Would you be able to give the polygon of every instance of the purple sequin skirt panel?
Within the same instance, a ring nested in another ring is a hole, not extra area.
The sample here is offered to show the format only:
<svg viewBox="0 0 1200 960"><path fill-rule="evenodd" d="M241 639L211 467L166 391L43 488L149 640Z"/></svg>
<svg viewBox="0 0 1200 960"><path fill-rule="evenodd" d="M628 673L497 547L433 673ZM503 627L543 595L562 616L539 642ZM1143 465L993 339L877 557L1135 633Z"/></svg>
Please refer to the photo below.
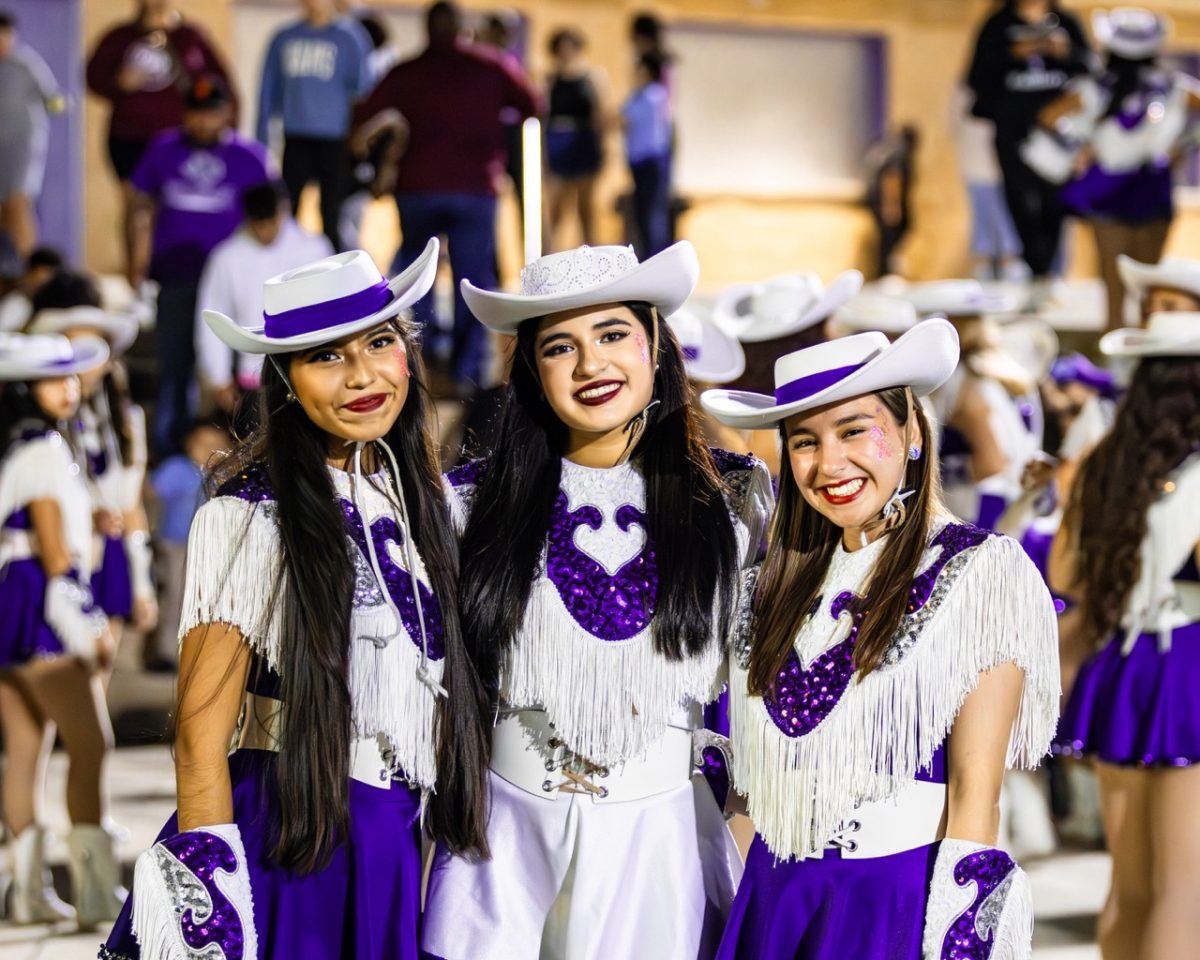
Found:
<svg viewBox="0 0 1200 960"><path fill-rule="evenodd" d="M28 558L13 561L0 570L0 668L19 666L37 656L56 655L65 652L62 643L46 622L44 616L45 595L48 581L43 568L37 559Z"/></svg>
<svg viewBox="0 0 1200 960"><path fill-rule="evenodd" d="M421 879L421 845L419 823L419 793L397 783L388 791L350 780L350 837L324 870L302 876L291 874L269 859L270 825L278 819L274 777L275 753L243 749L230 756L235 821L239 827L248 858L260 960L292 960L302 957L318 960L418 960ZM130 904L128 900L105 946L112 957L141 958L130 927ZM178 832L174 815L160 834L160 840Z"/></svg>
<svg viewBox="0 0 1200 960"><path fill-rule="evenodd" d="M921 944L928 889L939 845L935 843L890 856L867 859L842 859L837 850L829 851L823 859L776 862L760 836L755 838L716 960L921 960Z"/></svg>
<svg viewBox="0 0 1200 960"><path fill-rule="evenodd" d="M133 593L129 561L122 537L104 537L101 563L92 576L91 585L94 601L111 618L130 619L133 609Z"/></svg>
<svg viewBox="0 0 1200 960"><path fill-rule="evenodd" d="M1120 653L1125 634L1121 633L1091 657L1081 666L1062 717L1054 748L1056 753L1075 756L1086 755L1114 765L1186 766L1200 761L1200 632L1200 622L1174 629L1170 651L1160 653L1158 634L1142 634L1127 657Z"/></svg>

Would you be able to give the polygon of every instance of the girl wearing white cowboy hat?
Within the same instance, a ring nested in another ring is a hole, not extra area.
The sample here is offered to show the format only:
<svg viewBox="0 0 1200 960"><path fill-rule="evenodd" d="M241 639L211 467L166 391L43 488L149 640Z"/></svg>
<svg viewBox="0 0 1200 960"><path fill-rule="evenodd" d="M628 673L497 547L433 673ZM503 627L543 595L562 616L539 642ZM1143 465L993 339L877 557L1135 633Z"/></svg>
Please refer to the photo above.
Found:
<svg viewBox="0 0 1200 960"><path fill-rule="evenodd" d="M960 339L960 361L952 376L933 394L930 401L942 431L939 444L943 499L955 515L993 530L1006 508L1020 497L1022 470L1042 449L1043 417L1035 376L1006 347L999 319L1017 317L1017 299L1002 287L982 284L975 280L948 280L914 284L899 292L922 315L943 315L952 322Z"/></svg>
<svg viewBox="0 0 1200 960"><path fill-rule="evenodd" d="M93 499L98 561L90 583L96 603L107 613L114 642L119 646L126 621L139 633L152 629L157 618L156 594L151 573L152 559L147 516L142 496L147 459L146 424L142 408L132 402L122 356L137 338L138 320L134 314L103 310L97 285L87 274L61 269L36 292L32 302L33 313L27 329L30 333L59 333L70 337L101 336L110 344L109 362L81 375L82 398L75 425Z"/></svg>
<svg viewBox="0 0 1200 960"><path fill-rule="evenodd" d="M1200 261L1176 257L1167 257L1153 263L1144 263L1123 254L1117 258L1117 266L1125 292L1136 304L1139 325L1144 325L1151 315L1162 312L1200 312Z"/></svg>
<svg viewBox="0 0 1200 960"><path fill-rule="evenodd" d="M1094 12L1094 31L1107 56L1103 71L1074 80L1063 95L1042 109L1038 137L1042 151L1062 166L1056 180L1065 183L1060 196L1066 210L1089 221L1095 234L1101 271L1107 294L1107 329L1124 326L1124 303L1117 261L1122 254L1150 263L1157 262L1163 251L1174 215L1173 168L1182 155L1196 146L1193 113L1200 108L1200 82L1162 63L1159 59L1171 27L1168 17L1135 6Z"/></svg>
<svg viewBox="0 0 1200 960"><path fill-rule="evenodd" d="M690 302L669 317L668 322L679 344L688 377L697 393L707 387L726 384L741 376L745 368L745 355L740 341L712 319L711 310L695 302ZM726 427L697 408L703 434L710 445L738 452L749 452L744 434Z"/></svg>
<svg viewBox="0 0 1200 960"><path fill-rule="evenodd" d="M462 533L460 575L464 633L495 712L490 765L490 862L472 863L441 850L434 860L426 906L424 950L444 960L530 959L591 955L711 958L740 873L740 861L710 787L691 781L697 757L710 738L700 736L702 706L716 699L742 569L755 558L770 498L769 479L760 462L704 446L692 407L683 355L672 327L663 322L691 296L699 271L692 246L683 241L640 264L630 247L584 247L540 258L525 268L519 293L489 292L462 285L469 308L489 330L517 337L494 453L450 473Z"/></svg>
<svg viewBox="0 0 1200 960"><path fill-rule="evenodd" d="M198 511L191 530L183 614L176 748L179 807L154 846L137 859L133 892L105 947L105 957L177 957L214 945L223 958L385 957L418 960L422 817L439 840L465 852L481 852L483 829L458 811L482 785L469 781L483 751L474 678L462 644L455 600L455 547L431 433L430 402L413 328L402 312L431 288L438 242L431 241L416 263L388 282L362 250L340 254L271 278L264 286L264 327L248 331L226 316L207 310L203 318L231 348L265 355L258 429L211 472L216 494ZM197 931L188 909L199 897L215 905L204 929ZM241 716L239 748L225 756ZM213 863L227 872L215 883Z"/></svg>
<svg viewBox="0 0 1200 960"><path fill-rule="evenodd" d="M84 930L115 916L120 907L119 873L110 838L101 826L103 810L102 766L112 740L96 669L110 665L114 647L103 611L93 603L88 585L94 565L92 510L84 473L76 459L65 425L75 416L80 400L79 374L101 367L110 353L104 341L90 336L72 341L63 336L6 334L0 340L0 721L5 735L6 768L3 801L5 823L11 831L13 872L12 919L19 923L52 922L74 917ZM42 792L48 749L46 731L55 724L66 746L70 764L67 805L72 824L68 845L74 911L55 897L44 862L44 828L37 822L35 798Z"/></svg>
<svg viewBox="0 0 1200 960"><path fill-rule="evenodd" d="M773 396L713 389L701 397L706 410L732 426L777 430L786 449L768 550L730 662L730 705L735 783L758 830L718 958L930 960L953 956L1023 956L1030 951L1032 912L1027 881L1010 856L995 848L1000 781L1006 764L1034 766L1046 751L1057 719L1058 675L1053 607L1040 577L1016 542L955 519L940 504L931 425L919 401L952 375L958 357L953 326L938 318L920 323L891 344L881 332L853 335L780 357ZM987 934L975 926L975 913L984 898L989 902Z"/></svg>
<svg viewBox="0 0 1200 960"><path fill-rule="evenodd" d="M823 341L828 338L827 321L835 311L861 290L864 276L858 270L847 270L838 275L827 288L815 273L785 274L757 283L738 283L725 288L714 303L713 316L715 322L742 341L746 357L746 371L728 385L732 388L759 391L770 390L773 365L776 357ZM778 451L772 443L759 446L759 437L750 436L751 451L765 462L773 476L779 472Z"/></svg>
<svg viewBox="0 0 1200 960"><path fill-rule="evenodd" d="M1112 888L1099 920L1101 955L1108 960L1130 957L1166 957L1189 951L1198 934L1194 905L1200 890L1195 864L1200 856L1200 828L1193 813L1200 804L1200 609L1200 379L1200 312L1152 314L1146 328L1114 330L1101 339L1101 352L1138 361L1110 433L1083 462L1069 496L1063 525L1052 549L1050 571L1052 587L1078 600L1093 651L1075 677L1056 740L1056 752L1091 758L1098 773L1106 838L1113 861Z"/></svg>

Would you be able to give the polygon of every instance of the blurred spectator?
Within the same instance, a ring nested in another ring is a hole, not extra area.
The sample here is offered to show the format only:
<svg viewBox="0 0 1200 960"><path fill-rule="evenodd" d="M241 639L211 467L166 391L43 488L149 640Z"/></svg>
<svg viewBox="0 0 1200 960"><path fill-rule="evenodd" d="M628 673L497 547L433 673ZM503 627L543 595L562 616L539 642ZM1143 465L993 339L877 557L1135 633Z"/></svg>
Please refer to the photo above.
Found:
<svg viewBox="0 0 1200 960"><path fill-rule="evenodd" d="M49 67L37 52L18 40L16 19L10 12L0 10L0 128L4 133L0 143L0 221L9 234L18 254L24 256L30 253L38 239L35 204L41 190L45 170L48 141L48 115L63 112L66 102Z"/></svg>
<svg viewBox="0 0 1200 960"><path fill-rule="evenodd" d="M494 49L503 57L512 58L515 67L521 70L522 60L517 48L520 32L520 16L512 10L501 10L486 15L476 34L477 42ZM504 128L506 159L505 168L519 202L523 202L523 154L522 127L524 119L520 112L512 108L506 108L502 111L501 118Z"/></svg>
<svg viewBox="0 0 1200 960"><path fill-rule="evenodd" d="M1088 44L1078 20L1053 0L1006 0L985 23L978 36L967 80L975 96L974 115L994 122L997 157L1003 177L1007 204L1022 245L1022 256L1029 268L1034 284L1031 306L1037 306L1047 296L1048 280L1060 243L1064 215L1056 187L1029 168L1019 150L1037 120L1039 112L1062 91L1071 78L1087 71L1091 62Z"/></svg>
<svg viewBox="0 0 1200 960"><path fill-rule="evenodd" d="M152 432L157 454L165 455L178 450L179 430L189 418L194 403L195 321L198 284L209 252L236 229L242 220L242 192L271 178L265 148L230 129L231 109L227 88L216 76L199 78L188 92L183 127L160 135L148 148L131 180L134 189L132 285L136 288L147 275L159 283L155 339L160 381Z"/></svg>
<svg viewBox="0 0 1200 960"><path fill-rule="evenodd" d="M876 276L880 277L899 272L893 256L910 228L911 197L915 151L918 143L918 134L915 127L906 125L872 145L865 158L868 185L866 203L877 228L878 243Z"/></svg>
<svg viewBox="0 0 1200 960"><path fill-rule="evenodd" d="M197 300L196 347L201 379L210 391L219 410L231 416L242 393L257 388L263 358L237 354L215 336L199 315L205 309L217 310L246 327L260 327L263 322L263 285L268 278L321 259L334 253L326 237L308 232L291 217L284 188L278 183L264 183L247 189L243 195L244 226L214 248L201 276Z"/></svg>
<svg viewBox="0 0 1200 960"><path fill-rule="evenodd" d="M670 243L670 175L672 144L671 118L668 93L662 81L664 63L660 54L643 53L637 62L634 91L622 107L627 159L633 183L634 220L637 234L633 243L642 261L664 250Z"/></svg>
<svg viewBox="0 0 1200 960"><path fill-rule="evenodd" d="M23 272L17 281L16 286L0 299L0 332L19 332L27 325L32 313L31 301L39 289L55 275L65 264L62 254L56 249L49 247L39 247L31 252L25 261Z"/></svg>
<svg viewBox="0 0 1200 960"><path fill-rule="evenodd" d="M549 51L553 60L553 70L548 79L548 115L546 125L547 200L550 226L549 248L556 249L563 245L559 235L569 210L577 214L583 244L595 244L594 201L595 181L602 165L608 84L604 72L590 66L586 61L584 36L572 28L557 30L551 37Z"/></svg>
<svg viewBox="0 0 1200 960"><path fill-rule="evenodd" d="M304 18L276 32L264 58L260 88L257 138L264 144L269 144L271 121L281 118L283 135L282 176L291 198L293 215L297 210L303 190L312 181L318 182L323 232L335 249L340 249L339 227L341 206L346 195L349 170L347 144L354 104L372 85L368 61L373 47L369 36L356 19L339 15L331 0L302 0Z"/></svg>
<svg viewBox="0 0 1200 960"><path fill-rule="evenodd" d="M184 19L168 0L138 0L134 18L111 29L101 38L87 64L86 77L89 90L112 103L107 144L110 163L125 192L124 229L126 263L131 255L132 232L129 221L129 181L151 139L164 131L178 127L184 115L184 94L193 80L202 75L216 75L229 87L229 75L224 63L204 32L196 25Z"/></svg>
<svg viewBox="0 0 1200 960"><path fill-rule="evenodd" d="M446 235L454 277L455 317L450 353L455 377L464 393L471 393L481 380L486 352L486 331L469 313L458 288L462 278L487 289L497 286L495 259L496 183L505 170L503 110L512 107L523 119L537 112L537 95L513 59L501 57L489 49L463 40L460 9L451 2L438 2L429 7L426 17L428 45L420 55L397 65L380 83L363 107L357 145L361 147L379 130L398 125L407 138L396 191L403 240L397 259L397 269L415 260L431 236ZM429 333L433 331L432 296L427 296L413 311Z"/></svg>
<svg viewBox="0 0 1200 960"><path fill-rule="evenodd" d="M157 632L147 639L144 655L145 666L152 670L170 670L176 666L178 657L178 632L181 613L186 563L187 539L192 520L203 498L204 471L216 452L229 448L231 439L227 430L216 422L196 421L185 427L182 438L183 453L176 453L164 459L153 472L150 480L156 503L156 579L159 586L159 618Z"/></svg>

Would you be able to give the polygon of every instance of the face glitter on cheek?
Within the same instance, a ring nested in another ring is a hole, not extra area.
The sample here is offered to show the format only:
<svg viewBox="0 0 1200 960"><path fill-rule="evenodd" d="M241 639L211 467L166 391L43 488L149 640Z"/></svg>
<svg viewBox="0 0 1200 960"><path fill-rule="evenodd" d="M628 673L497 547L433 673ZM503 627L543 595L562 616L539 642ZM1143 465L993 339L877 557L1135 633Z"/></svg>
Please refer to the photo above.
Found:
<svg viewBox="0 0 1200 960"><path fill-rule="evenodd" d="M407 358L407 353L403 345L397 346L397 358L402 376L409 377L410 373Z"/></svg>
<svg viewBox="0 0 1200 960"><path fill-rule="evenodd" d="M891 449L887 442L886 434L882 428L878 426L873 426L868 432L868 434L876 446L877 457L880 462L890 459L892 455Z"/></svg>
<svg viewBox="0 0 1200 960"><path fill-rule="evenodd" d="M640 332L634 334L634 339L640 351L640 356L643 363L649 366L650 360L650 354L645 336Z"/></svg>

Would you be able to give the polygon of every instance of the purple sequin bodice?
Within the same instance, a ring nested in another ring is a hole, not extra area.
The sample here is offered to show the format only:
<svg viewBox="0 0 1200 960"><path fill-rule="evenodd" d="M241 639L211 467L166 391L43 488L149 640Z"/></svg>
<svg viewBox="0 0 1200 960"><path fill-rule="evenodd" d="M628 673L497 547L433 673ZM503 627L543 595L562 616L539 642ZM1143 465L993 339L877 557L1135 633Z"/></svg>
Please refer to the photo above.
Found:
<svg viewBox="0 0 1200 960"><path fill-rule="evenodd" d="M973 901L952 923L943 940L940 956L942 960L987 960L991 957L995 943L995 938L1016 864L1006 852L986 847L962 858L954 867L953 877L956 884L964 888L974 882L977 886Z"/></svg>
<svg viewBox="0 0 1200 960"><path fill-rule="evenodd" d="M226 960L253 960L245 956L246 931L236 907L221 891L214 879L217 870L235 874L238 867L237 857L231 845L222 837L206 831L191 831L178 834L161 842L162 846L174 856L201 885L211 907L205 914L203 900L198 904L193 896L179 897L187 905L180 908L178 919L182 939L193 950L202 951L211 945L217 946ZM192 889L192 884L185 879L180 888Z"/></svg>
<svg viewBox="0 0 1200 960"><path fill-rule="evenodd" d="M868 600L849 591L842 591L829 604L829 614L835 622L846 612L851 615L851 628L846 638L816 657L807 667L803 666L796 651L791 650L776 677L774 689L763 696L764 706L777 728L789 737L802 737L813 731L826 719L841 700L854 676L854 648L863 619L869 607ZM970 525L952 523L945 526L932 540L931 547L940 548L937 558L912 583L906 615L911 616L922 610L930 600L939 576L954 557L986 540L990 533ZM819 616L821 603L819 598L811 616Z"/></svg>

